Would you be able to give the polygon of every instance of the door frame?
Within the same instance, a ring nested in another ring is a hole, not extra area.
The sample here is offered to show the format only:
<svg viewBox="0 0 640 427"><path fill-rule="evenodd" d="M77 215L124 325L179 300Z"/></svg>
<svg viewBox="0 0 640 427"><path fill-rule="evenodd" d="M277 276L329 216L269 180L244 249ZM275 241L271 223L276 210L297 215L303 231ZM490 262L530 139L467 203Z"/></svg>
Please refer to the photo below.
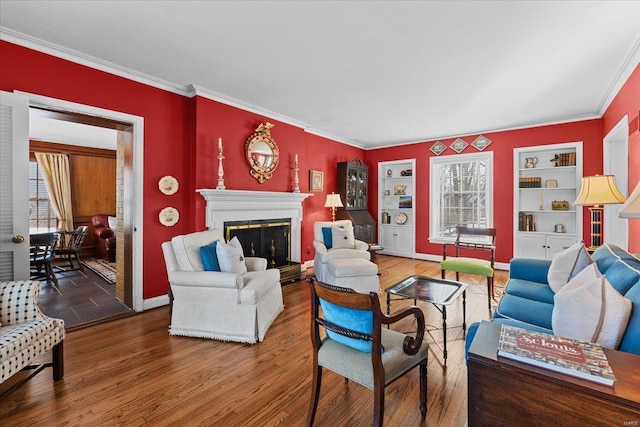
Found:
<svg viewBox="0 0 640 427"><path fill-rule="evenodd" d="M132 230L131 237L132 250L131 255L131 277L124 280L131 280L132 300L134 311L144 311L143 291L144 287L143 274L143 206L144 200L143 195L144 159L144 117L67 101L26 92L14 91L14 92L29 97L29 106L71 113L76 113L129 124L132 128L132 164L133 168L131 176L133 193L131 197L133 214L130 221L128 214L124 216L124 230Z"/></svg>
<svg viewBox="0 0 640 427"><path fill-rule="evenodd" d="M622 194L626 196L628 191L628 140L629 130L628 115L625 115L609 132L603 139L603 173L614 175L616 185ZM628 220L619 217L619 212L622 204L616 204L614 205L604 205L604 242L618 245L624 249L628 249L629 239Z"/></svg>

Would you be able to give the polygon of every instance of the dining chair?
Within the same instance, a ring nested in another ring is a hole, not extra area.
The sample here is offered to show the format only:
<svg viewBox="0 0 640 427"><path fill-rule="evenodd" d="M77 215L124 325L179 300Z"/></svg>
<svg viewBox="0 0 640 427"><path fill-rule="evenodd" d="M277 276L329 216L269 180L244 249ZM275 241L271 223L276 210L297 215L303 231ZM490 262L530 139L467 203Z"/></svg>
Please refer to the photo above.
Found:
<svg viewBox="0 0 640 427"><path fill-rule="evenodd" d="M306 426L313 426L319 399L323 367L344 377L347 384L349 379L372 390L374 397L374 407L373 426L382 426L384 417L385 395L385 387L419 365L420 409L423 421L426 417L427 369L428 344L423 341L425 329L424 315L418 307L413 306L387 316L380 309L379 295L373 291L368 294L358 293L351 289L321 283L313 278L309 278L312 296L311 309L311 335L313 351L313 374L312 393ZM390 325L410 316L414 316L417 326L415 335L408 335L381 326ZM324 328L325 336L321 338L320 327Z"/></svg>
<svg viewBox="0 0 640 427"><path fill-rule="evenodd" d="M456 231L457 235L453 245L455 248L455 257L447 257L447 247L452 244L444 244L443 251L443 259L441 262L441 278L445 280L446 271L454 271L456 274L456 280L459 281L459 273L464 273L483 276L487 277L488 310L491 311L491 301L495 299L494 294L494 285L493 281L494 275L496 228L477 228L473 227L457 226ZM489 253L489 259L476 258L472 257L460 257L460 249L475 251L483 251Z"/></svg>
<svg viewBox="0 0 640 427"><path fill-rule="evenodd" d="M55 253L55 247L58 241L59 234L54 232L50 233L35 234L30 236L30 279L44 279L49 283L53 282L55 288L58 286L58 281L55 275L52 265Z"/></svg>
<svg viewBox="0 0 640 427"><path fill-rule="evenodd" d="M88 233L88 226L79 226L74 231L67 233L61 233L61 235L57 246L55 249L55 255L65 259L67 264L62 266L57 266L56 268L62 271L67 271L78 270L85 271L79 256L79 252L84 241ZM74 258L77 263L77 267L74 266Z"/></svg>

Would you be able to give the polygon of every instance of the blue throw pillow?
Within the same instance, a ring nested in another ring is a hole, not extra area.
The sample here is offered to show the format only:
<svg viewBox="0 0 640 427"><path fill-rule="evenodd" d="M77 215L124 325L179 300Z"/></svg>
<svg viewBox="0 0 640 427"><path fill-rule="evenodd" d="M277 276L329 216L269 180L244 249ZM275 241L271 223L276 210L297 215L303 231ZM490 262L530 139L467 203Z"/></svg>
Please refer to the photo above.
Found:
<svg viewBox="0 0 640 427"><path fill-rule="evenodd" d="M200 254L202 259L203 265L205 271L221 271L216 251L216 248L218 241L216 241L200 248Z"/></svg>
<svg viewBox="0 0 640 427"><path fill-rule="evenodd" d="M322 227L323 241L328 250L332 248L332 234L331 227Z"/></svg>
<svg viewBox="0 0 640 427"><path fill-rule="evenodd" d="M373 312L369 310L364 310L347 308L336 305L322 299L319 300L326 320L334 324L350 330L366 334L371 335L373 326ZM370 353L372 348L372 342L348 337L326 329L327 336L337 342L357 350Z"/></svg>

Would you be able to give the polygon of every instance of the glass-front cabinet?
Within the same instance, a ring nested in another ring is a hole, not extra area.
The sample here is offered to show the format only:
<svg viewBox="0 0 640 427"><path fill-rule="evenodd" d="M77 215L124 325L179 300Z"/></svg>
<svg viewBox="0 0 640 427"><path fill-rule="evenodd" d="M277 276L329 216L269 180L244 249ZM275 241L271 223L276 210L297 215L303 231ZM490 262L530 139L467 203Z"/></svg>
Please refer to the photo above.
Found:
<svg viewBox="0 0 640 427"><path fill-rule="evenodd" d="M375 221L368 211L368 205L367 201L368 193L368 167L360 159L356 158L348 162L340 162L337 166L337 191L345 207L338 209L336 216L339 219L350 219L354 225L354 232L356 239L364 241L368 243L374 243L375 237Z"/></svg>

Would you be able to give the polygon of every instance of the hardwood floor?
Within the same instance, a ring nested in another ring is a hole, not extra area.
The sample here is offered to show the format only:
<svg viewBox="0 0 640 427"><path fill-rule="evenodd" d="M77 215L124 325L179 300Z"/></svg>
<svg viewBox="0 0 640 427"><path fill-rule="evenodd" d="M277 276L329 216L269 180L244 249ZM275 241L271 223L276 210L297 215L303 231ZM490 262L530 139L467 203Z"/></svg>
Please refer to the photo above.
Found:
<svg viewBox="0 0 640 427"><path fill-rule="evenodd" d="M86 426L143 425L166 426L304 426L306 419L311 390L311 347L309 335L309 291L307 282L302 281L283 287L285 310L275 321L262 343L250 345L184 337L170 337L166 331L170 322L169 307L162 307L129 317L69 332L65 340L65 378L54 385L50 370L46 370L0 402L0 424L15 426L42 426L63 425ZM428 374L428 410L426 423L421 423L419 407L419 385L417 369L387 387L385 403L385 426L464 426L466 422L466 369L464 359L464 337L460 327L448 332L449 357L445 368L440 350L433 344L429 357ZM372 391L325 370L315 426L366 426L372 423ZM411 274L440 277L438 263L378 255L376 260L382 273L380 279L383 290ZM470 283L467 294L467 323L488 318L486 303L486 281L480 277L462 275L461 280ZM440 312L431 305L420 303L428 323L437 326L441 321ZM447 310L451 325L461 324L461 304L455 304ZM506 283L507 272L496 272L496 286ZM392 312L410 302L393 302ZM412 326L408 323L396 325L399 330ZM0 391L11 384L11 379L0 385ZM383 291L382 302L386 307L386 295Z"/></svg>

